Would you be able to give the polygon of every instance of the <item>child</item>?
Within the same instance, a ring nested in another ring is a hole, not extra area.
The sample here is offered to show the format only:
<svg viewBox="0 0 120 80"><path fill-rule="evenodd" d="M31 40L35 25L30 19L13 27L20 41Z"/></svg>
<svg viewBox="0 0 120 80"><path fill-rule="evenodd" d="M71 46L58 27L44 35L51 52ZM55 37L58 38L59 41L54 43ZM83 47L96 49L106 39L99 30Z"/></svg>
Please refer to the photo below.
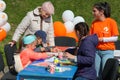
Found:
<svg viewBox="0 0 120 80"><path fill-rule="evenodd" d="M77 50L70 49L66 50L66 52L64 56L68 58L68 59L72 59L76 62L77 62L78 69L77 70L75 76L75 80L96 80L96 76L95 63L95 58L96 46L98 43L98 38L96 34L92 35L88 35L89 33L89 29L88 25L84 22L81 22L75 25L75 31L78 38L79 39L78 46L76 49Z"/></svg>
<svg viewBox="0 0 120 80"><path fill-rule="evenodd" d="M35 32L35 36L37 37L37 44L35 49L34 50L34 51L39 52L52 52L50 51L55 52L59 50L60 49L58 49L53 46L49 46L46 41L47 34L43 31L41 30L39 30Z"/></svg>
<svg viewBox="0 0 120 80"><path fill-rule="evenodd" d="M102 71L99 71L102 69L103 71L104 66L106 62L109 58L113 58L114 56L113 54L115 49L115 45L114 42L117 41L119 33L118 31L118 27L115 20L111 18L110 17L110 7L108 3L106 2L100 2L95 4L94 3L93 10L93 14L95 19L94 20L92 23L90 31L90 34L92 34L96 33L99 39L99 44L97 45L97 49L95 63L96 67L95 65L96 69L98 78L99 76L100 75Z"/></svg>
<svg viewBox="0 0 120 80"><path fill-rule="evenodd" d="M34 50L36 47L36 42L37 44L36 40L36 36L34 35L27 35L29 36L25 36L23 39L23 43L25 44L25 48L20 52L20 57L23 68L25 67L35 60L41 59L45 59L49 56L45 53L39 53L39 55L36 51L35 53Z"/></svg>
<svg viewBox="0 0 120 80"><path fill-rule="evenodd" d="M35 49L33 50L37 52L50 51L46 48L44 47L47 47L46 39L47 35L44 31L40 30L39 30L35 32L35 36L37 37L37 44Z"/></svg>

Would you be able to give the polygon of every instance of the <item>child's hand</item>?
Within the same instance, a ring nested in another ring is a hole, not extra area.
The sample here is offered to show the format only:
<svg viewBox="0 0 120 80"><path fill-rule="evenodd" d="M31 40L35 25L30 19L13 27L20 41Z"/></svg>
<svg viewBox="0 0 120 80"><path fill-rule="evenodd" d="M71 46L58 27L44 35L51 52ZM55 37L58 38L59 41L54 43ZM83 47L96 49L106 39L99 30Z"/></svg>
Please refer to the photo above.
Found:
<svg viewBox="0 0 120 80"><path fill-rule="evenodd" d="M46 50L45 49L43 46L42 48L40 48L42 52Z"/></svg>
<svg viewBox="0 0 120 80"><path fill-rule="evenodd" d="M48 52L45 53L49 56L47 57L51 57L55 56L55 55Z"/></svg>

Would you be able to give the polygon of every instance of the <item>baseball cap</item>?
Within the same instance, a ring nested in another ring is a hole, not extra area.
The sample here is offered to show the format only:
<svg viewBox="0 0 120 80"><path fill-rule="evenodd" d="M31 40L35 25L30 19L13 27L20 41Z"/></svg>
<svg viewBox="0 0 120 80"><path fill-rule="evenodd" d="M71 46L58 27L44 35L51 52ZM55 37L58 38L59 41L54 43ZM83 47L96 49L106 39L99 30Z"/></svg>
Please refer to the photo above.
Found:
<svg viewBox="0 0 120 80"><path fill-rule="evenodd" d="M35 34L37 37L41 37L43 42L46 43L46 37L47 35L45 31L39 30L35 32Z"/></svg>

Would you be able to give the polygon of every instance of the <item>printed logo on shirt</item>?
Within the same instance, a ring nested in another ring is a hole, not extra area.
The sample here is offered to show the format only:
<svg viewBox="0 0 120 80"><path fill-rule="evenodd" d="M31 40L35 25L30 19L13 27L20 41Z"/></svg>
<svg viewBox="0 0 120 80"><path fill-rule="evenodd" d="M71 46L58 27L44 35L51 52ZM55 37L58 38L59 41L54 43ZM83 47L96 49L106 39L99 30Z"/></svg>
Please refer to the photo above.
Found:
<svg viewBox="0 0 120 80"><path fill-rule="evenodd" d="M108 32L109 28L108 27L104 27L104 32Z"/></svg>

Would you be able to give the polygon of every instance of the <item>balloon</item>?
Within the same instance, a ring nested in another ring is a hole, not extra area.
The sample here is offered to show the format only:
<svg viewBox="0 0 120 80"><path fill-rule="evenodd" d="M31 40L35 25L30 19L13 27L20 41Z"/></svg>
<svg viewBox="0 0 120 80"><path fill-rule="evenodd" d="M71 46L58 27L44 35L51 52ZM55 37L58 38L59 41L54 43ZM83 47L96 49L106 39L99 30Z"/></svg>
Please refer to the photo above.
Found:
<svg viewBox="0 0 120 80"><path fill-rule="evenodd" d="M7 22L8 18L7 14L3 12L0 12L0 27L1 27Z"/></svg>
<svg viewBox="0 0 120 80"><path fill-rule="evenodd" d="M11 27L9 23L8 22L1 27L2 28L7 32L11 29Z"/></svg>
<svg viewBox="0 0 120 80"><path fill-rule="evenodd" d="M78 37L76 35L75 31L71 32L66 34L67 37L71 37L75 39L77 43L78 41Z"/></svg>
<svg viewBox="0 0 120 80"><path fill-rule="evenodd" d="M65 36L66 34L66 29L63 23L59 21L55 21L57 22L54 22L53 26L54 28L54 32L55 36Z"/></svg>
<svg viewBox="0 0 120 80"><path fill-rule="evenodd" d="M6 3L4 1L0 0L0 11L4 11L6 8Z"/></svg>
<svg viewBox="0 0 120 80"><path fill-rule="evenodd" d="M62 18L64 22L71 21L72 21L74 17L74 13L70 10L65 10L62 15Z"/></svg>
<svg viewBox="0 0 120 80"><path fill-rule="evenodd" d="M80 22L85 22L84 18L80 16L76 16L73 20L73 24L75 25Z"/></svg>
<svg viewBox="0 0 120 80"><path fill-rule="evenodd" d="M0 41L4 40L5 39L7 34L5 30L1 28L0 29Z"/></svg>
<svg viewBox="0 0 120 80"><path fill-rule="evenodd" d="M68 21L64 23L67 33L75 31L74 30L74 26L72 22L70 21Z"/></svg>

